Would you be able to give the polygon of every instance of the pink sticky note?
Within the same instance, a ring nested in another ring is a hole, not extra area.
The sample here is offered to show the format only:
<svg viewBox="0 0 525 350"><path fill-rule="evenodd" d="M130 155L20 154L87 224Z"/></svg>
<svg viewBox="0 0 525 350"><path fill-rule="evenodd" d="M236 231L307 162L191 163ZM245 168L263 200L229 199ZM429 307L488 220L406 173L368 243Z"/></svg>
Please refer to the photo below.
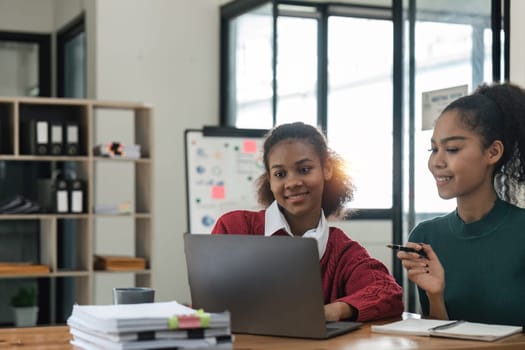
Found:
<svg viewBox="0 0 525 350"><path fill-rule="evenodd" d="M178 317L178 328L185 329L197 328L201 328L202 327L200 318L195 316L196 315L190 315L184 316L184 315Z"/></svg>
<svg viewBox="0 0 525 350"><path fill-rule="evenodd" d="M225 195L225 190L224 186L212 186L212 198L215 199L224 199Z"/></svg>
<svg viewBox="0 0 525 350"><path fill-rule="evenodd" d="M246 153L255 153L257 150L257 146L256 141L250 140L245 140L243 144L243 152Z"/></svg>

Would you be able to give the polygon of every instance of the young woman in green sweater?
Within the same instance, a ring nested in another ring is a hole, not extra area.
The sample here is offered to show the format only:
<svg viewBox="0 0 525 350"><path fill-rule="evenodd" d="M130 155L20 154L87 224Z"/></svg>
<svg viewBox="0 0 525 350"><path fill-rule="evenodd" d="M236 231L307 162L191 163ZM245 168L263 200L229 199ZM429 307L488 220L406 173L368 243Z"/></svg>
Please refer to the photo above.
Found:
<svg viewBox="0 0 525 350"><path fill-rule="evenodd" d="M428 167L434 177L440 197L444 199L456 198L457 207L454 212L421 223L415 227L406 245L425 251L427 258L415 253L398 252L409 279L417 285L423 314L432 318L445 319L461 319L478 322L523 325L525 321L525 209L520 208L525 198L522 191L525 180L525 93L518 85L505 84L482 85L471 95L458 99L446 107L436 122L431 140L431 146Z"/></svg>

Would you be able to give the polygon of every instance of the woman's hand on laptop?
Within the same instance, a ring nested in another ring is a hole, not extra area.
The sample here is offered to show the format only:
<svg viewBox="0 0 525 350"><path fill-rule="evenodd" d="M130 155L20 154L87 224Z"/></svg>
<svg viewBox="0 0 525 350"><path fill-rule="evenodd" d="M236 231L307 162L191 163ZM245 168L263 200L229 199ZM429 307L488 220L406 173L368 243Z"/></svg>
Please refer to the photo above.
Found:
<svg viewBox="0 0 525 350"><path fill-rule="evenodd" d="M324 309L325 317L326 321L338 321L344 319L349 319L354 318L355 313L355 309L349 305L343 302L335 302L328 304L324 305Z"/></svg>

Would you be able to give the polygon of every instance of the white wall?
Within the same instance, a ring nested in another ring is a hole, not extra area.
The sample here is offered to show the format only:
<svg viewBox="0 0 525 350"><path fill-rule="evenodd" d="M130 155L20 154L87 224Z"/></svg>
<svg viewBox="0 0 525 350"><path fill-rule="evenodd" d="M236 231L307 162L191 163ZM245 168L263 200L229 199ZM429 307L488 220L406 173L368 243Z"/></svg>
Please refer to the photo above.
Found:
<svg viewBox="0 0 525 350"><path fill-rule="evenodd" d="M510 17L511 21L510 26L510 80L515 83L525 87L525 64L524 66L525 58L525 22L522 17L525 13L525 2L521 0L511 0L510 3L511 10Z"/></svg>
<svg viewBox="0 0 525 350"><path fill-rule="evenodd" d="M53 21L54 29L57 30L63 27L68 24L74 19L81 15L84 10L85 5L84 4L85 0L47 0L52 1L53 9Z"/></svg>
<svg viewBox="0 0 525 350"><path fill-rule="evenodd" d="M0 3L0 30L40 33L48 33L52 31L54 27L53 14L53 0L2 0Z"/></svg>
<svg viewBox="0 0 525 350"><path fill-rule="evenodd" d="M143 101L152 104L154 108L155 189L154 256L152 263L154 271L153 284L157 291L156 300L176 299L180 301L189 301L189 295L181 234L186 230L185 182L183 136L184 130L218 123L219 42L219 8L216 0L94 0L93 12L95 27L88 27L88 39L94 48L92 60L89 64L94 71L87 78L93 80L92 97L99 99Z"/></svg>
<svg viewBox="0 0 525 350"><path fill-rule="evenodd" d="M350 238L358 242L366 248L371 256L383 262L392 274L393 269L392 250L386 247L386 244L392 243L392 222L389 220L353 220L348 221L339 221L330 224L336 226L344 230Z"/></svg>

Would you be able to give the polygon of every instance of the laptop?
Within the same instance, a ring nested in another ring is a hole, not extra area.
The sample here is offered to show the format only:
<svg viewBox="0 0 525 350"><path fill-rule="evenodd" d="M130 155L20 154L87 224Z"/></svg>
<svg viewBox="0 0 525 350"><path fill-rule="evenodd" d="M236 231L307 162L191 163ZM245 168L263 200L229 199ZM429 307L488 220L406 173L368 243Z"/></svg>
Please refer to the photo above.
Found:
<svg viewBox="0 0 525 350"><path fill-rule="evenodd" d="M239 333L306 338L324 339L352 331L360 327L362 322L325 322L323 294L317 244L314 239L288 236L228 235L195 234L184 233L184 244L192 306L197 309L201 308L208 312L230 311L232 333Z"/></svg>

